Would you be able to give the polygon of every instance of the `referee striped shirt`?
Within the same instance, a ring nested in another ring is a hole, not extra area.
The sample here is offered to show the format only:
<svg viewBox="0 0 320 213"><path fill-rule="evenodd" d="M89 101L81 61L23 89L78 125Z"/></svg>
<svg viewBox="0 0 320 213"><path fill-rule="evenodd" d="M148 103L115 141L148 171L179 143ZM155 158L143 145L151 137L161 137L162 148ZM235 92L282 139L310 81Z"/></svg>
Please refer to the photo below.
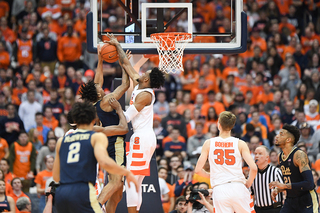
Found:
<svg viewBox="0 0 320 213"><path fill-rule="evenodd" d="M282 173L280 169L274 166L270 165L268 165L263 171L259 170L255 179L251 187L251 194L254 195L255 201L255 206L260 207L267 207L272 206L274 202L271 197L271 195L272 189L269 189L269 183L273 182L274 181L278 181L283 184L283 178ZM278 194L276 198L277 202L281 202L282 204L283 198L283 192L279 193Z"/></svg>

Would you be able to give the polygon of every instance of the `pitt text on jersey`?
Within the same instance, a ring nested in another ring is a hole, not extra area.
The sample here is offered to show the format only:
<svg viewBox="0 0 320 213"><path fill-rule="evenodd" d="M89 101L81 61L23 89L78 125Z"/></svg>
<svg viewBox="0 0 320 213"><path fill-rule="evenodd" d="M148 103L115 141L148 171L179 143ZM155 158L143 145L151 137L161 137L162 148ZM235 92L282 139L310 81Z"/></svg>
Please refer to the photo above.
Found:
<svg viewBox="0 0 320 213"><path fill-rule="evenodd" d="M282 170L283 175L291 175L291 172L289 167L286 168L286 167L282 165L281 168L281 172Z"/></svg>

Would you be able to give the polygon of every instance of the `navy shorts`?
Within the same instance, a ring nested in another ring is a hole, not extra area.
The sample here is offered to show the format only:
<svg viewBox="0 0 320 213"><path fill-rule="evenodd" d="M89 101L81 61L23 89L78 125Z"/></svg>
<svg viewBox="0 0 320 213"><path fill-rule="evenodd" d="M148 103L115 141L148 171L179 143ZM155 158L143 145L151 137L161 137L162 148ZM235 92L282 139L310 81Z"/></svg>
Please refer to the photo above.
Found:
<svg viewBox="0 0 320 213"><path fill-rule="evenodd" d="M118 136L115 141L109 140L109 144L107 150L110 157L111 158L120 166L126 167L126 144L124 140L124 137L120 136Z"/></svg>
<svg viewBox="0 0 320 213"><path fill-rule="evenodd" d="M281 210L280 213L319 213L319 206L317 192L316 194L315 190L310 190L309 193L306 194L299 197L295 197L293 198L287 197L285 201L284 205Z"/></svg>
<svg viewBox="0 0 320 213"><path fill-rule="evenodd" d="M75 183L71 184L62 184L56 189L55 198L55 202L54 206L56 207L57 212L62 213L78 213L82 212L91 213L102 213L101 208L98 201L96 197L96 191L92 183Z"/></svg>

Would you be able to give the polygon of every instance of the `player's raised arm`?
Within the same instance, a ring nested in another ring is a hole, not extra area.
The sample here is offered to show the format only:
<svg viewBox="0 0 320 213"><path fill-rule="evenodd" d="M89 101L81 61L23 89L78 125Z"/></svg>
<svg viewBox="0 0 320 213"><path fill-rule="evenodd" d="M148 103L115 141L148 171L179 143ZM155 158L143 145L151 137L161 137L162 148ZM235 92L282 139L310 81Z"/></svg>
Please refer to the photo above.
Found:
<svg viewBox="0 0 320 213"><path fill-rule="evenodd" d="M100 133L96 133L92 135L92 140L91 140L93 148L94 148L94 154L100 166L108 172L108 173L113 174L117 174L126 176L126 178L129 183L132 182L135 184L137 190L139 189L138 184L136 179L130 171L118 165L114 160L109 157L107 150L108 144L108 140L106 136L104 134Z"/></svg>
<svg viewBox="0 0 320 213"><path fill-rule="evenodd" d="M205 164L208 159L209 152L210 146L210 139L208 140L206 140L202 148L201 154L197 162L197 164L195 168L195 173L200 175L201 176L208 178L210 178L210 174L203 169L203 168Z"/></svg>
<svg viewBox="0 0 320 213"><path fill-rule="evenodd" d="M122 48L120 44L114 36L113 34L107 34L107 37L111 40L109 41L105 41L105 42L110 44L116 46L118 53L119 57L119 61L123 68L128 74L132 80L135 87L138 83L137 79L138 80L140 76L137 71L133 68L129 60L128 59L126 54Z"/></svg>
<svg viewBox="0 0 320 213"><path fill-rule="evenodd" d="M94 83L99 84L100 87L104 86L103 85L103 59L101 53L101 46L99 43L97 46L98 60L98 62L96 71L94 81Z"/></svg>
<svg viewBox="0 0 320 213"><path fill-rule="evenodd" d="M61 138L57 141L56 148L56 154L53 167L53 179L57 184L60 180L60 158L59 153L62 141L63 138Z"/></svg>
<svg viewBox="0 0 320 213"><path fill-rule="evenodd" d="M94 131L103 133L107 136L122 135L126 134L129 131L127 123L126 118L122 110L120 103L114 98L110 98L109 101L110 106L114 109L119 116L119 123L118 125L106 126L108 127L94 126L93 129Z"/></svg>
<svg viewBox="0 0 320 213"><path fill-rule="evenodd" d="M246 183L246 187L249 188L252 184L257 174L257 166L254 161L250 153L250 151L247 145L244 141L240 140L239 141L239 149L242 156L242 157L245 161L249 167L250 168L249 175L249 176Z"/></svg>

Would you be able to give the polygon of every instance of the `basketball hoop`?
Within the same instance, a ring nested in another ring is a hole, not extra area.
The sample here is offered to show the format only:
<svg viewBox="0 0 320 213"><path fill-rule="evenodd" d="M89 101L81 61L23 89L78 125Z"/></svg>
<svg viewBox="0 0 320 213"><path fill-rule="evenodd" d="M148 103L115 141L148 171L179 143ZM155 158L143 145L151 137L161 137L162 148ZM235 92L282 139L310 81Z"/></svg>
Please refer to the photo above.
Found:
<svg viewBox="0 0 320 213"><path fill-rule="evenodd" d="M152 42L156 45L159 55L159 69L167 73L174 73L178 71L184 71L182 62L183 56L183 52L185 48L187 43L192 40L192 34L190 33L182 33L174 32L172 33L155 33L150 35L150 38L154 41Z"/></svg>

